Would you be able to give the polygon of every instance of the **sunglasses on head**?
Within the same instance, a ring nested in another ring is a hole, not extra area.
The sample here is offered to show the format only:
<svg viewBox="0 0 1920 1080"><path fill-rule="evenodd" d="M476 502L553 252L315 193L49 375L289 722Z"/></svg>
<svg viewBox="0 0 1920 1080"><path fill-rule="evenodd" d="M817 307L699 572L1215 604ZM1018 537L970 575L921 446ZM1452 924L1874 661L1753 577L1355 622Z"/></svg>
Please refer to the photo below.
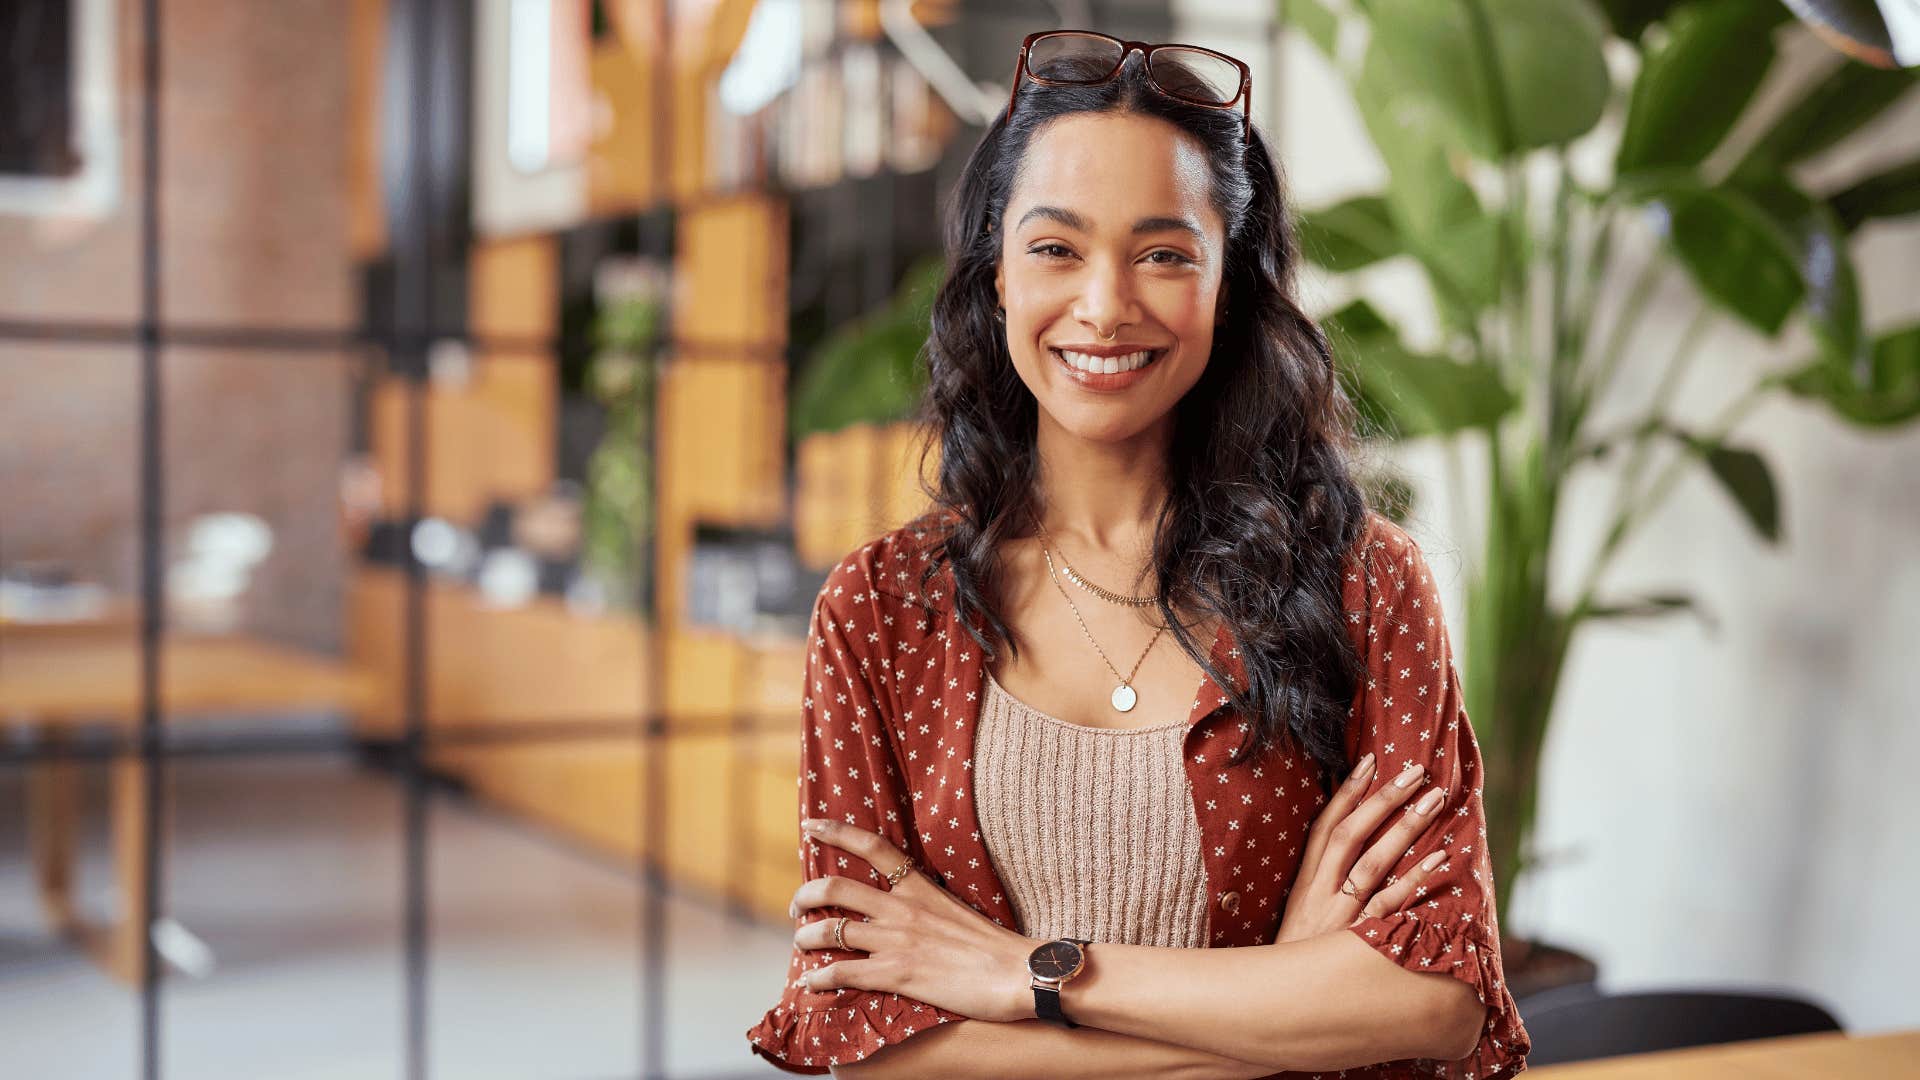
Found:
<svg viewBox="0 0 1920 1080"><path fill-rule="evenodd" d="M1089 86L1107 83L1118 75L1130 54L1139 49L1149 82L1162 93L1186 103L1207 108L1230 109L1239 104L1243 113L1243 140L1250 140L1250 70L1242 61L1214 50L1183 44L1155 44L1123 40L1094 31L1058 30L1033 33L1023 39L1006 113L1009 118L1023 79L1045 86Z"/></svg>

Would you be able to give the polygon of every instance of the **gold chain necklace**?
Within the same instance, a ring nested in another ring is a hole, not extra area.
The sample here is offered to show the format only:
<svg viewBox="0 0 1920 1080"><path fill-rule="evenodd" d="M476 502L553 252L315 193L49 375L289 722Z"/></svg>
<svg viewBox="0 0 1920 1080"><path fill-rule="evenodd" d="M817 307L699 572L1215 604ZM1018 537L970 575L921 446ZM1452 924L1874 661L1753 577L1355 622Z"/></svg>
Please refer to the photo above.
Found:
<svg viewBox="0 0 1920 1080"><path fill-rule="evenodd" d="M1067 592L1055 576L1051 555L1044 543L1042 549L1047 563L1050 579L1069 605L1084 634L1119 681L1111 696L1111 702L1114 708L1123 713L1131 711L1137 702L1137 694L1131 685L1131 678L1166 627L1157 627L1153 636L1127 676L1121 676L1094 638Z"/></svg>
<svg viewBox="0 0 1920 1080"><path fill-rule="evenodd" d="M1062 554L1061 565L1066 576L1078 586L1107 601L1124 606L1144 607L1159 603L1160 596L1128 596L1107 590L1085 579L1074 570ZM1045 528L1036 521L1043 543L1043 551L1050 540Z"/></svg>

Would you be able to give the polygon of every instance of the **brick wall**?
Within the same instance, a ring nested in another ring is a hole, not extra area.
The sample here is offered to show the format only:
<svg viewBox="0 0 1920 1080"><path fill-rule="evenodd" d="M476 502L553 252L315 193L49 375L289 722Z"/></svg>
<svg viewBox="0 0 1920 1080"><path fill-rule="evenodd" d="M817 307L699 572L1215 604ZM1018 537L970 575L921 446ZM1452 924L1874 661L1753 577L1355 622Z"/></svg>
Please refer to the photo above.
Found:
<svg viewBox="0 0 1920 1080"><path fill-rule="evenodd" d="M161 206L163 318L169 324L313 328L348 327L354 316L352 273L346 247L345 165L346 7L335 0L169 0L163 35ZM198 513L228 509L258 514L275 530L275 548L257 575L246 606L249 625L283 639L325 646L337 643L344 557L336 523L336 478L349 438L352 358L335 355L181 348L165 354L166 478L170 535ZM55 559L120 589L134 589L137 563L138 360L131 347L0 343L0 564ZM116 14L123 184L116 209L104 221L0 216L0 318L125 323L136 317L139 297L140 43L137 5L122 2Z"/></svg>

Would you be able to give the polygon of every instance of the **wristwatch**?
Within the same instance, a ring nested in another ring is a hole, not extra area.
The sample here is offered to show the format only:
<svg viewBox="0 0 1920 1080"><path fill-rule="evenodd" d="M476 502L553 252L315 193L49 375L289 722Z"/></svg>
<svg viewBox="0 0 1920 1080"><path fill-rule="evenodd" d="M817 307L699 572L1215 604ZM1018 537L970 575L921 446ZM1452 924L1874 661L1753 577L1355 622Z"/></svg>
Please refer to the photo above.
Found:
<svg viewBox="0 0 1920 1080"><path fill-rule="evenodd" d="M1032 951L1028 959L1037 1017L1072 1028L1079 1026L1066 1016L1061 1006L1060 987L1083 971L1086 963L1086 953L1083 947L1090 944L1089 939L1061 938L1042 943Z"/></svg>

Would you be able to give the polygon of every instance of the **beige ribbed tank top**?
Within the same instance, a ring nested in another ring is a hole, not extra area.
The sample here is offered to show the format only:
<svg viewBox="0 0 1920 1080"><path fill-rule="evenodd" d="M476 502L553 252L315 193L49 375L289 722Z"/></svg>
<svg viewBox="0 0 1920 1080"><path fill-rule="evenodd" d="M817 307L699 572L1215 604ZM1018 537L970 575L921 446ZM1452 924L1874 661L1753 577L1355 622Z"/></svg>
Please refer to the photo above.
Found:
<svg viewBox="0 0 1920 1080"><path fill-rule="evenodd" d="M1058 719L1029 707L1000 686L989 670L975 736L974 787L982 838L1024 934L1039 939L1069 937L1132 944L1199 948L1205 944L1206 887L1201 838L1183 760L1186 721L1133 729L1094 728Z"/></svg>

